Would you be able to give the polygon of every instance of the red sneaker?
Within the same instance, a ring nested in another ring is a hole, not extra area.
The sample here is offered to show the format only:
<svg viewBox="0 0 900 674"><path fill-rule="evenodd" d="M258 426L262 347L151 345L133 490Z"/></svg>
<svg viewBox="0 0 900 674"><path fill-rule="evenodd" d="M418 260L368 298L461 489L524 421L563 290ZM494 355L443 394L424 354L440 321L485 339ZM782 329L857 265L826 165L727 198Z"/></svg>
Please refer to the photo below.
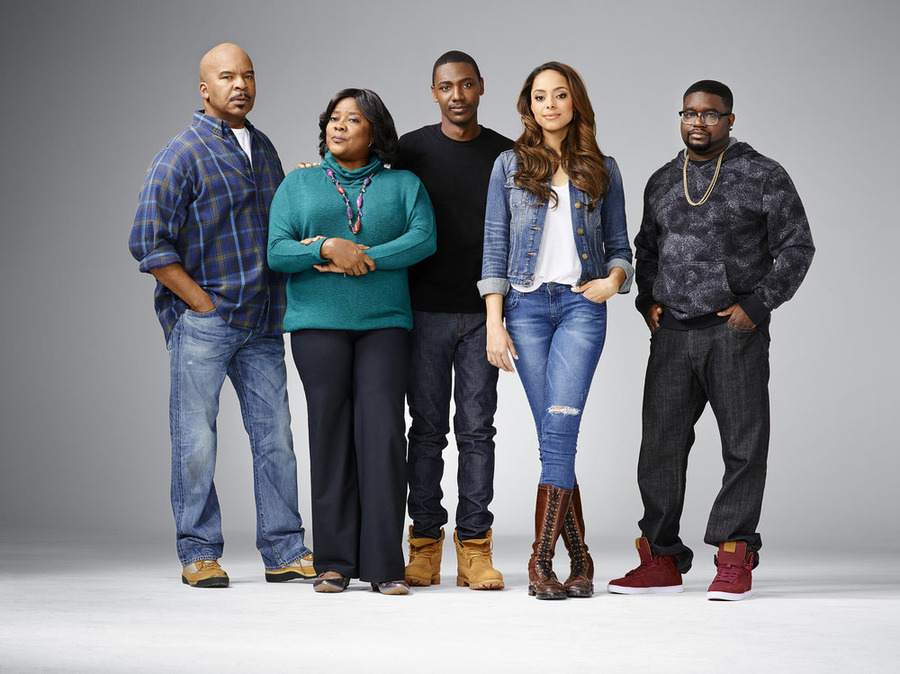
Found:
<svg viewBox="0 0 900 674"><path fill-rule="evenodd" d="M746 550L746 541L720 543L715 560L717 567L717 575L708 589L707 596L708 600L724 600L728 601L741 600L751 595L752 573L754 558L754 553Z"/></svg>
<svg viewBox="0 0 900 674"><path fill-rule="evenodd" d="M644 537L636 538L636 547L639 553L641 562L640 566L627 573L625 577L611 581L608 585L608 592L622 594L645 594L678 593L683 591L681 572L676 569L674 556L668 556L652 555L648 540Z"/></svg>

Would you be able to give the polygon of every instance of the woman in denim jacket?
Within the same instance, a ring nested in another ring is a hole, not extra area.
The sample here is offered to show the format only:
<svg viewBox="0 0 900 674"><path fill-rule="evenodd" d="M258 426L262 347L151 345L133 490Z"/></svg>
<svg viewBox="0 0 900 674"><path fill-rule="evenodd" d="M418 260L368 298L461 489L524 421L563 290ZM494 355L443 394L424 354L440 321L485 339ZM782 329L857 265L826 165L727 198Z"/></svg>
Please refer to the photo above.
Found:
<svg viewBox="0 0 900 674"><path fill-rule="evenodd" d="M577 440L585 401L604 344L606 329L606 301L615 294L628 292L633 278L632 254L627 237L622 179L614 159L602 155L595 138L594 113L581 78L571 67L552 61L536 68L526 79L516 104L525 128L513 150L504 152L495 162L489 188L485 225L482 279L478 285L487 307L487 355L492 365L510 372L515 359L536 425L542 469L537 497L533 551L528 565L529 593L542 600L592 596L593 565L584 540L584 522L574 467ZM562 584L552 570L553 550L561 533L571 558L570 577Z"/></svg>

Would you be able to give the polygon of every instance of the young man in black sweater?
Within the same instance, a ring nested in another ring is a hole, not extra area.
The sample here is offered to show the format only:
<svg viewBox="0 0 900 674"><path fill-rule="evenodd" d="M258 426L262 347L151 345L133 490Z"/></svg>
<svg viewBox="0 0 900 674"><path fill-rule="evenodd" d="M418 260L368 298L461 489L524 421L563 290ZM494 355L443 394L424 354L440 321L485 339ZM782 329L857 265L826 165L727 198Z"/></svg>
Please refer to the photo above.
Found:
<svg viewBox="0 0 900 674"><path fill-rule="evenodd" d="M455 403L454 429L458 453L458 500L454 538L458 564L457 584L475 589L503 589L503 575L491 566L492 515L488 508L493 496L494 444L498 370L489 364L486 357L485 307L476 288L481 272L485 204L490 174L497 155L513 146L513 141L478 124L477 109L485 86L476 62L464 52L449 51L434 63L431 90L441 112L441 122L409 133L400 138L399 153L393 167L412 171L421 179L431 198L437 221L437 253L408 270L414 322L411 338L412 359L408 395L412 425L409 432L408 467L409 472L410 560L405 576L409 585L424 586L440 583L441 550L448 514L441 504L442 450L447 446L451 394Z"/></svg>
<svg viewBox="0 0 900 674"><path fill-rule="evenodd" d="M712 508L704 540L717 548L717 574L706 595L712 600L740 600L751 594L751 570L758 564L761 539L757 531L765 482L769 436L768 359L770 313L795 294L811 263L815 249L802 203L787 172L777 163L729 136L735 119L731 89L719 82L703 79L687 89L680 114L685 151L652 175L645 190L643 221L636 241L637 307L653 333L644 390L642 441L638 466L638 480L644 507L637 544L642 565L608 585L609 592L627 594L680 592L694 555L679 537L688 455L694 440L694 426L709 401L719 426L725 470L722 486Z"/></svg>

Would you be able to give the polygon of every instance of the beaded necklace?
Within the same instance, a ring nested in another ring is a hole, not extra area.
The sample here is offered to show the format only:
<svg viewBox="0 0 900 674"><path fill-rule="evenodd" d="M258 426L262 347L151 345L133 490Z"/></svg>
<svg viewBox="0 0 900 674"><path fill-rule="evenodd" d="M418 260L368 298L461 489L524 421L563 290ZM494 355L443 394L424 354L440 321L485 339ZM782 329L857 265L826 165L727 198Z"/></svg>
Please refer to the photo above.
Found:
<svg viewBox="0 0 900 674"><path fill-rule="evenodd" d="M356 200L357 212L357 217L354 223L352 207L343 187L337 181L333 172L329 167L324 170L336 187L338 192L342 197L346 205L349 229L354 235L358 234L361 228L363 212L362 210L363 202L363 196L367 188L371 183L371 179L375 173L370 174L364 181L359 194Z"/></svg>

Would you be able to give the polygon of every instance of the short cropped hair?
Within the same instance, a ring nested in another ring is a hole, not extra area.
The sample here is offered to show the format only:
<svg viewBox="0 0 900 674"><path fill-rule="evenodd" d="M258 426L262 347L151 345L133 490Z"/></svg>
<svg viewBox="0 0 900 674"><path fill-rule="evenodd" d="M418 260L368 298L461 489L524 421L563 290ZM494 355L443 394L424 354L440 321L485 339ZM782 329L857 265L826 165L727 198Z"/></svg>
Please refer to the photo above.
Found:
<svg viewBox="0 0 900 674"><path fill-rule="evenodd" d="M451 63L468 63L474 68L477 78L481 79L480 69L474 59L469 55L464 52L456 50L451 50L443 54L434 62L431 81L433 85L437 69L441 66Z"/></svg>
<svg viewBox="0 0 900 674"><path fill-rule="evenodd" d="M374 91L367 89L348 88L340 91L330 100L325 110L319 117L319 153L323 158L328 150L326 140L326 128L330 117L338 102L347 98L355 99L361 113L371 126L374 139L370 148L370 152L375 154L383 164L390 164L395 160L398 147L398 137L392 117L382 100Z"/></svg>
<svg viewBox="0 0 900 674"><path fill-rule="evenodd" d="M732 92L728 86L718 81L712 80L701 80L690 86L685 92L683 98L691 94L699 92L715 95L721 97L729 112L733 109L733 97Z"/></svg>

